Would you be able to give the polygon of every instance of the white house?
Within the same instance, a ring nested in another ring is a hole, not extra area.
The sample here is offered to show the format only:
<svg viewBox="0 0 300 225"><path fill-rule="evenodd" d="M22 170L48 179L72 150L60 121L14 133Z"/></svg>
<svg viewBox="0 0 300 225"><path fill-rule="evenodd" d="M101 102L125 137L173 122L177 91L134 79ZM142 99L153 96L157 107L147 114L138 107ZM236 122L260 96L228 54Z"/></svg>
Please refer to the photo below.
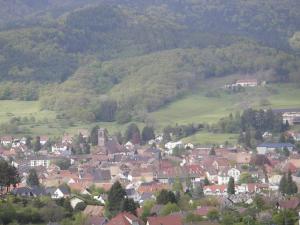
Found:
<svg viewBox="0 0 300 225"><path fill-rule="evenodd" d="M256 149L258 154L262 154L264 155L270 152L272 152L276 150L281 150L281 151L285 148L286 148L290 151L293 151L294 147L294 145L290 143L264 143L262 144L258 145Z"/></svg>
<svg viewBox="0 0 300 225"><path fill-rule="evenodd" d="M227 185L207 185L209 186L204 186L203 191L205 196L206 195L219 195L226 196L227 194Z"/></svg>
<svg viewBox="0 0 300 225"><path fill-rule="evenodd" d="M300 112L286 112L282 114L283 122L284 123L288 122L291 125L295 124L299 124L300 122Z"/></svg>
<svg viewBox="0 0 300 225"><path fill-rule="evenodd" d="M50 165L50 159L46 158L42 159L44 158L34 158L30 160L30 166L33 167L37 167L42 166L48 168Z"/></svg>
<svg viewBox="0 0 300 225"><path fill-rule="evenodd" d="M134 148L134 144L132 142L128 141L125 145L125 148L128 150L133 150Z"/></svg>
<svg viewBox="0 0 300 225"><path fill-rule="evenodd" d="M241 173L240 170L239 170L235 168L231 168L231 169L223 171L221 171L218 175L218 184L228 184L230 177L233 177L236 182L237 182Z"/></svg>
<svg viewBox="0 0 300 225"><path fill-rule="evenodd" d="M70 196L69 190L65 187L58 187L51 196L51 198L56 199L58 199L68 197Z"/></svg>
<svg viewBox="0 0 300 225"><path fill-rule="evenodd" d="M183 141L180 141L176 142L169 142L165 144L165 148L169 151L167 151L168 154L172 154L173 153L173 149L177 147L178 148L184 148L184 146L182 142Z"/></svg>
<svg viewBox="0 0 300 225"><path fill-rule="evenodd" d="M77 205L78 204L84 201L76 197L73 197L70 201L71 206L74 210Z"/></svg>
<svg viewBox="0 0 300 225"><path fill-rule="evenodd" d="M242 80L237 80L235 84L236 86L249 87L256 87L258 85L258 81L255 79L240 79Z"/></svg>

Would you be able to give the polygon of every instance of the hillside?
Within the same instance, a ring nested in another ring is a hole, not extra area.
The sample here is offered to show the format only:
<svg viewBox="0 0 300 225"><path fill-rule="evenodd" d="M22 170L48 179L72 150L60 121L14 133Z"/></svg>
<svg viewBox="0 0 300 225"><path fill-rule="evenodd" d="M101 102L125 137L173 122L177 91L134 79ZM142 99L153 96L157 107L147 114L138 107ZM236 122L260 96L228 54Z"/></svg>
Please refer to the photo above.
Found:
<svg viewBox="0 0 300 225"><path fill-rule="evenodd" d="M263 79L273 82L299 82L300 59L298 54L300 23L299 0L267 0L263 2L256 0L251 1L237 0L230 1L212 0L153 0L149 1L143 0L114 0L109 2L101 0L68 0L64 1L50 0L0 1L0 87L0 100L16 100L39 101L41 109L55 111L58 117L70 123L118 122L122 124L132 120L146 122L157 111L185 96L189 95L200 88L202 93L206 92L203 84L214 78L226 77L235 74L247 74L248 77L258 73L269 71L269 75ZM208 105L223 106L221 99L219 103L208 100Z"/></svg>
<svg viewBox="0 0 300 225"><path fill-rule="evenodd" d="M291 55L269 48L260 46L252 42L241 42L222 48L188 49L180 49L168 50L150 54L144 56L121 59L104 62L96 62L81 68L69 79L65 82L55 87L55 91L51 89L41 96L44 109L63 111L70 115L79 119L94 122L95 120L110 121L114 121L118 114L124 112L128 113L133 116L145 112L151 112L156 110L184 94L188 93L204 81L208 79L227 76L237 72L240 73L249 74L261 71L272 70L271 75L266 79L277 81L293 80L297 75L298 66L300 65L298 59ZM99 103L110 100L110 115L107 120L103 114L107 112L98 107L94 107ZM80 112L76 109L79 104L85 107ZM280 68L276 65L281 64ZM115 103L116 106L111 106Z"/></svg>

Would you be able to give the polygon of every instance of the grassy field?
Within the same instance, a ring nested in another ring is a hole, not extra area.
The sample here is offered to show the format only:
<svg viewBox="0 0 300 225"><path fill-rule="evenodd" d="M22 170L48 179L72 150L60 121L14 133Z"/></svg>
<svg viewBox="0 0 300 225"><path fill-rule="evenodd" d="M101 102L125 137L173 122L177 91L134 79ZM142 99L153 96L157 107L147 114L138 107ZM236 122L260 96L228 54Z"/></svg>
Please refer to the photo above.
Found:
<svg viewBox="0 0 300 225"><path fill-rule="evenodd" d="M234 94L229 94L219 88L222 82L218 81L220 83L208 84L204 83L192 94L187 95L176 101L153 113L150 113L150 117L155 121L155 127L159 130L168 125L195 123L216 123L220 118L244 109L249 107L262 108L300 108L300 88L292 84L272 84L265 87L247 88L245 92ZM40 110L39 102L35 101L30 102L18 101L0 101L0 123L7 122L14 117L29 118L34 117L36 122L25 125L30 131L31 135L43 135L58 136L64 133L76 134L80 128L89 129L95 125L107 128L111 134L117 131L124 131L126 125L120 125L116 123L110 123L76 124L72 126L65 125L56 120L56 113L51 111L44 111ZM226 140L233 143L234 139L232 135L220 134L199 133L186 140L196 143L224 143ZM216 93L216 97L208 97L208 92L212 93ZM140 128L144 125L140 123ZM262 102L266 103L262 106ZM207 86L211 87L208 90Z"/></svg>
<svg viewBox="0 0 300 225"><path fill-rule="evenodd" d="M206 97L208 90L200 87L195 93L184 97L170 104L156 112L152 113L152 116L160 127L169 124L204 123L215 123L222 117L227 116L231 113L244 110L249 107L260 108L300 108L300 88L292 84L273 84L265 87L247 88L245 92L234 94L229 94L219 89L212 90L220 95L216 97Z"/></svg>
<svg viewBox="0 0 300 225"><path fill-rule="evenodd" d="M46 118L49 120L53 120L55 117L56 113L49 111L41 111L40 109L39 102L35 101L0 101L0 122L5 122L9 120L10 118L15 117L25 117L29 118L33 116L34 118L38 120L42 120Z"/></svg>
<svg viewBox="0 0 300 225"><path fill-rule="evenodd" d="M196 133L196 134L181 140L185 143L191 142L190 143L202 145L217 144L224 144L226 141L231 144L236 144L237 142L238 135L234 134L223 134L215 133L201 132Z"/></svg>

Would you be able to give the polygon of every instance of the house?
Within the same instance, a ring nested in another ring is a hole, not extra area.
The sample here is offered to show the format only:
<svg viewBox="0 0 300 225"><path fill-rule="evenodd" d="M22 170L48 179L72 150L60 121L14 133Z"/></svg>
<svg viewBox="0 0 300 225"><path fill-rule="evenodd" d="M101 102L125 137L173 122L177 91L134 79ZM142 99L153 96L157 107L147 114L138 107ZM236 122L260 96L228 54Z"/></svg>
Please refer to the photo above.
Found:
<svg viewBox="0 0 300 225"><path fill-rule="evenodd" d="M170 189L170 185L162 183L156 182L157 181L153 181L151 182L147 182L143 183L138 187L138 191L140 194L145 193L153 193L161 191L163 189Z"/></svg>
<svg viewBox="0 0 300 225"><path fill-rule="evenodd" d="M78 204L82 202L85 202L77 197L74 197L70 199L70 203L72 208L75 209L77 205Z"/></svg>
<svg viewBox="0 0 300 225"><path fill-rule="evenodd" d="M37 186L35 187L23 187L17 188L13 190L12 191L11 193L18 196L27 197L36 197L46 195L46 193L45 189Z"/></svg>
<svg viewBox="0 0 300 225"><path fill-rule="evenodd" d="M176 142L170 142L166 143L164 147L168 150L167 152L168 154L172 154L173 153L173 149L176 148L184 148L184 143L183 145L182 141L178 141Z"/></svg>
<svg viewBox="0 0 300 225"><path fill-rule="evenodd" d="M287 200L283 200L278 202L279 207L277 208L282 209L290 209L294 210L300 206L300 202L299 198L295 197L292 198Z"/></svg>
<svg viewBox="0 0 300 225"><path fill-rule="evenodd" d="M41 145L45 145L48 141L50 139L46 136L40 136L40 141Z"/></svg>
<svg viewBox="0 0 300 225"><path fill-rule="evenodd" d="M108 225L144 225L144 222L138 218L134 215L128 212L121 212L110 220L107 224Z"/></svg>
<svg viewBox="0 0 300 225"><path fill-rule="evenodd" d="M218 184L228 184L230 177L233 177L236 182L239 180L239 177L241 173L241 171L236 168L229 168L231 169L226 169L220 172L219 171L218 178Z"/></svg>
<svg viewBox="0 0 300 225"><path fill-rule="evenodd" d="M182 218L178 215L168 215L166 216L162 216L148 217L146 225L183 225Z"/></svg>
<svg viewBox="0 0 300 225"><path fill-rule="evenodd" d="M14 140L15 139L11 136L4 136L0 137L0 142L2 145L7 147L8 146L12 144Z"/></svg>
<svg viewBox="0 0 300 225"><path fill-rule="evenodd" d="M293 151L293 150L295 146L293 144L289 143L264 143L259 145L258 145L256 149L257 149L257 153L260 154L264 155L270 152L272 152L276 150L278 150L283 151L286 147L289 151Z"/></svg>
<svg viewBox="0 0 300 225"><path fill-rule="evenodd" d="M65 198L70 196L70 192L67 187L63 186L61 186L57 188L51 196L51 198L56 199Z"/></svg>
<svg viewBox="0 0 300 225"><path fill-rule="evenodd" d="M235 86L250 87L254 87L258 86L258 81L255 79L239 79L241 80L237 80L235 83Z"/></svg>
<svg viewBox="0 0 300 225"><path fill-rule="evenodd" d="M289 125L293 125L300 124L300 112L284 112L282 115L283 123L289 122L288 123Z"/></svg>
<svg viewBox="0 0 300 225"><path fill-rule="evenodd" d="M83 212L84 215L87 216L93 216L91 217L99 216L103 216L104 210L104 206L88 205L87 205Z"/></svg>
<svg viewBox="0 0 300 225"><path fill-rule="evenodd" d="M203 191L205 195L227 195L227 185L206 185L208 186L204 186Z"/></svg>
<svg viewBox="0 0 300 225"><path fill-rule="evenodd" d="M203 216L201 217L206 217L209 212L213 210L216 210L216 207L208 206L202 206L198 207L195 211L195 214L198 215Z"/></svg>
<svg viewBox="0 0 300 225"><path fill-rule="evenodd" d="M50 158L49 158L46 156L32 156L30 159L30 166L33 167L37 167L41 166L47 168L50 166L50 160L51 162Z"/></svg>
<svg viewBox="0 0 300 225"><path fill-rule="evenodd" d="M132 199L136 202L139 202L141 197L141 195L133 188L128 188L130 189L125 189L125 190L127 197Z"/></svg>
<svg viewBox="0 0 300 225"><path fill-rule="evenodd" d="M86 221L84 225L106 225L107 223L107 219L105 217L101 216L88 216L86 219Z"/></svg>

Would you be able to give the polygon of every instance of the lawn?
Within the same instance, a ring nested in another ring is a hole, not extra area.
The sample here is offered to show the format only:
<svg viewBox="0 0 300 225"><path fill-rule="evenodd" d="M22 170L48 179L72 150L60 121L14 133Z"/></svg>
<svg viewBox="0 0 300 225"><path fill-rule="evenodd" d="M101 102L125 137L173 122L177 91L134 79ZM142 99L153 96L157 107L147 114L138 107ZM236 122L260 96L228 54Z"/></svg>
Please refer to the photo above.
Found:
<svg viewBox="0 0 300 225"><path fill-rule="evenodd" d="M205 83L192 93L181 98L167 105L156 112L150 113L150 117L154 120L155 128L159 130L168 125L195 123L216 123L220 118L244 109L248 107L262 108L300 108L300 88L292 84L277 84L267 85L267 87L249 88L244 92L236 94L230 94L226 93L219 88L221 84L210 85ZM71 127L65 126L55 119L57 114L52 111L46 111L40 110L39 101L0 101L0 123L7 122L13 117L35 117L36 122L25 126L30 129L32 135L43 135L58 136L64 133L69 133L74 134L78 132L78 129L83 128L89 129L96 125L107 128L111 134L117 131L124 131L127 125L120 125L116 123L100 123L86 124L78 123ZM232 140L230 135L200 133L190 137L195 139L192 143L200 141L199 143L211 142L223 143L228 139ZM207 91L217 92L219 96L213 97L207 97ZM266 100L271 105L261 106L261 100ZM138 123L141 128L145 125L142 123Z"/></svg>
<svg viewBox="0 0 300 225"><path fill-rule="evenodd" d="M49 111L41 111L40 109L39 102L37 101L23 101L7 100L3 101L4 100L0 101L0 122L6 122L13 117L27 117L29 118L33 116L37 120L44 120L46 117L48 120L52 120L55 118L56 114L55 112Z"/></svg>
<svg viewBox="0 0 300 225"><path fill-rule="evenodd" d="M228 94L221 90L215 89L216 92L219 92L219 96L215 97L207 97L206 94L208 90L204 87L200 87L194 94L188 95L170 104L151 114L151 115L155 120L157 124L161 127L171 124L202 123L215 123L222 117L227 116L231 113L243 110L250 107L259 108L300 108L300 88L292 84L272 84L265 87L247 88L245 92L234 94ZM260 104L264 99L270 104L264 105Z"/></svg>
<svg viewBox="0 0 300 225"><path fill-rule="evenodd" d="M203 132L199 132L189 137L183 139L181 140L185 143L190 143L200 145L219 144L224 144L226 141L231 144L236 144L237 142L238 135L236 134L227 134L215 133Z"/></svg>

